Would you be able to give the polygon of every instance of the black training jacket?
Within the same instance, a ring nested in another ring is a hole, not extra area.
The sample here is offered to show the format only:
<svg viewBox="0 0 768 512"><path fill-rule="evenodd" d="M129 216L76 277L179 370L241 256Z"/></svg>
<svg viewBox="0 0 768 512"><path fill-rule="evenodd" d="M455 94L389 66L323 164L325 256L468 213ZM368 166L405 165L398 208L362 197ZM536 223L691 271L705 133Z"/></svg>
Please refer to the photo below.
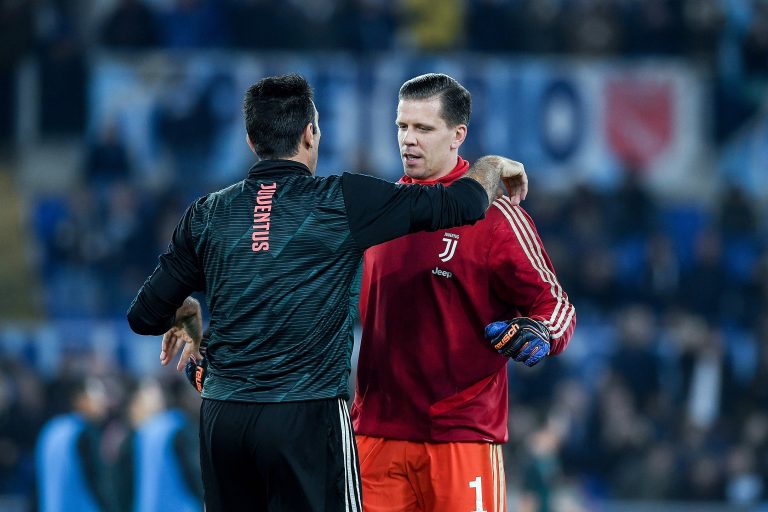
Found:
<svg viewBox="0 0 768 512"><path fill-rule="evenodd" d="M483 219L488 203L486 192L476 181L464 177L450 187L399 185L366 175L345 173L340 176L314 177L306 166L290 160L268 160L254 164L245 180L201 198L188 207L174 232L168 248L130 306L127 319L136 333L161 335L175 323L175 311L191 292L204 291L210 313L210 339L207 346L208 372L202 396L209 399L258 402L277 402L347 397L356 305L356 278L364 250L369 247L415 231L443 229ZM393 272L407 262L392 262Z"/></svg>

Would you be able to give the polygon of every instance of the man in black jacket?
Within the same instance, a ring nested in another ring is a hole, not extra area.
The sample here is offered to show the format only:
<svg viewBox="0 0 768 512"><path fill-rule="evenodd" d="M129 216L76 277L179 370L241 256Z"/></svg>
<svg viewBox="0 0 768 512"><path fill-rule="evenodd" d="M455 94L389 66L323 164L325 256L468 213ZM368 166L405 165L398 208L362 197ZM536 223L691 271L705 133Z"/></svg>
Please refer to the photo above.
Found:
<svg viewBox="0 0 768 512"><path fill-rule="evenodd" d="M188 295L196 291L205 292L211 316L206 357L208 366L201 409L201 459L206 510L361 510L361 502L356 447L346 405L354 316L350 298L355 289L353 283L366 248L412 232L441 229L474 222L483 217L501 177L516 188L510 194L524 195L527 185L521 165L495 155L479 159L468 174L450 187L399 186L373 177L350 173L322 178L314 176L321 133L309 83L298 75L264 78L247 90L244 103L247 143L261 160L251 168L246 179L196 200L185 212L156 268L132 303L127 317L134 332L151 335L164 334L160 363L165 365L184 347L177 368L181 371L189 356L199 358L202 323L199 303Z"/></svg>

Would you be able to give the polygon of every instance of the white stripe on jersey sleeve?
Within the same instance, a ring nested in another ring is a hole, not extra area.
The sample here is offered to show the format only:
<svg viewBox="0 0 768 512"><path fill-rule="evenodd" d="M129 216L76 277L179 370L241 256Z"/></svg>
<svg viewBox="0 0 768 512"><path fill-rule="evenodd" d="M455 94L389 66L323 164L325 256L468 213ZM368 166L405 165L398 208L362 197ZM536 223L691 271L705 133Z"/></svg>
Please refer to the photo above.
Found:
<svg viewBox="0 0 768 512"><path fill-rule="evenodd" d="M533 268L537 271L542 281L550 285L550 292L557 302L556 306L549 319L543 322L550 330L552 338L557 338L563 335L569 326L576 309L570 303L554 273L546 265L541 246L536 238L535 233L527 218L519 211L519 207L513 205L509 199L503 196L492 203L496 208L500 210L509 222L512 229Z"/></svg>

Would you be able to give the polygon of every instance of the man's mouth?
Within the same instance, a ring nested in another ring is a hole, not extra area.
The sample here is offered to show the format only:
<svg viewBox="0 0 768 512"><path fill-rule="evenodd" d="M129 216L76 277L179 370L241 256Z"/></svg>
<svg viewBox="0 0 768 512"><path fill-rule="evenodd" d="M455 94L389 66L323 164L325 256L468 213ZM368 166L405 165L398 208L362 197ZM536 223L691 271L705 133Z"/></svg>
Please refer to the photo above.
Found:
<svg viewBox="0 0 768 512"><path fill-rule="evenodd" d="M406 163L413 163L417 160L421 158L421 157L409 153L405 153L404 155L403 153L403 159L404 159Z"/></svg>

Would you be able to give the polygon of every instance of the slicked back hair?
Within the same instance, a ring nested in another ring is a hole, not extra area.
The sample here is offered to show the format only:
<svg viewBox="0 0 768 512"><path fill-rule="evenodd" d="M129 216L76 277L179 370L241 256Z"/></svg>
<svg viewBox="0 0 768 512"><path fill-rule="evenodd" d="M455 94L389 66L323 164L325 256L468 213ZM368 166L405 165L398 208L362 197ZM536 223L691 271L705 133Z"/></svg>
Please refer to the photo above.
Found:
<svg viewBox="0 0 768 512"><path fill-rule="evenodd" d="M413 78L405 82L401 87L399 93L399 100L424 100L439 96L441 104L441 116L448 126L453 127L462 124L469 126L471 111L471 96L468 90L461 85L458 81L447 75L439 73L428 73Z"/></svg>
<svg viewBox="0 0 768 512"><path fill-rule="evenodd" d="M275 159L296 156L304 128L311 123L314 134L317 129L315 125L315 107L313 101L313 90L305 78L296 74L289 74L263 78L249 88L245 95L243 106L247 134L254 146L257 156L262 159Z"/></svg>

